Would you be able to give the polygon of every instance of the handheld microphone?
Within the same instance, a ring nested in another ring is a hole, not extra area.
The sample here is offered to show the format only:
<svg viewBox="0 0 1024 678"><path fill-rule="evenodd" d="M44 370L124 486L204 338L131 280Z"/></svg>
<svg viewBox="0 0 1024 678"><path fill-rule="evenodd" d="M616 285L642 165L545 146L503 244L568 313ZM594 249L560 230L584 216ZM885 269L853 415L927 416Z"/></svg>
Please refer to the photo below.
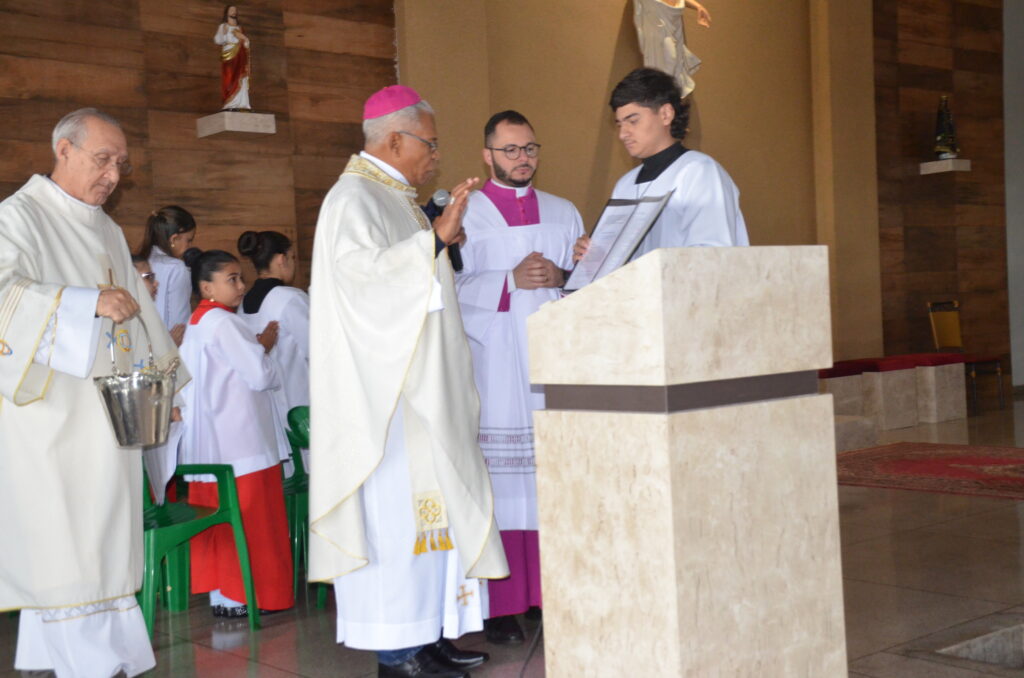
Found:
<svg viewBox="0 0 1024 678"><path fill-rule="evenodd" d="M442 214L444 210L451 201L451 195L446 189L438 189L432 196L430 200L422 209L432 224L436 218ZM454 243L447 246L449 258L451 262L453 270L456 272L462 271L463 265L458 243Z"/></svg>
<svg viewBox="0 0 1024 678"><path fill-rule="evenodd" d="M445 208L451 202L451 195L446 189L437 189L428 202L421 208L431 223L442 214Z"/></svg>

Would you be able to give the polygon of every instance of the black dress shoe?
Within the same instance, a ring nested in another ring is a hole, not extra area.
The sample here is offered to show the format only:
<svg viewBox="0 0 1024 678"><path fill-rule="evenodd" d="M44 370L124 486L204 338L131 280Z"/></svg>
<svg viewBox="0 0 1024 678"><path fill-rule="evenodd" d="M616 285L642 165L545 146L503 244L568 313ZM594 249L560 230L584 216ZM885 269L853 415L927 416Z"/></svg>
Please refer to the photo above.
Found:
<svg viewBox="0 0 1024 678"><path fill-rule="evenodd" d="M489 654L485 652L464 651L459 649L450 641L443 637L433 644L426 646L425 650L429 652L436 665L448 668L467 670L477 667L489 660Z"/></svg>
<svg viewBox="0 0 1024 678"><path fill-rule="evenodd" d="M488 642L499 645L512 645L524 643L525 637L523 632L514 614L505 616L495 617L484 620L484 629L486 638Z"/></svg>
<svg viewBox="0 0 1024 678"><path fill-rule="evenodd" d="M220 618L239 618L248 616L247 605L229 607L221 605L213 605L211 608L212 616Z"/></svg>
<svg viewBox="0 0 1024 678"><path fill-rule="evenodd" d="M394 665L378 664L378 678L469 678L469 674L459 669L444 668L435 662L429 650L429 646L418 652L408 660L400 664Z"/></svg>
<svg viewBox="0 0 1024 678"><path fill-rule="evenodd" d="M211 609L213 616L223 618L239 618L248 616L247 605L229 607L220 605L214 605ZM261 608L258 613L262 616L272 615L290 610L294 608L289 608L278 610L266 610Z"/></svg>

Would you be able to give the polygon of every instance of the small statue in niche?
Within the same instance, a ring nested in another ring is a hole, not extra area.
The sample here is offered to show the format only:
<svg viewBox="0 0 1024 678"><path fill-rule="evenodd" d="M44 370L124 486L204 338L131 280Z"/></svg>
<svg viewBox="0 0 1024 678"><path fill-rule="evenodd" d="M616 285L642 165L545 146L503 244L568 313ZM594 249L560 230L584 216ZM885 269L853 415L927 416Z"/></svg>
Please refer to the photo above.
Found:
<svg viewBox="0 0 1024 678"><path fill-rule="evenodd" d="M237 5L227 5L224 10L223 19L214 37L214 42L221 46L221 94L223 103L222 110L251 110L249 95L250 67L250 42L239 24Z"/></svg>
<svg viewBox="0 0 1024 678"><path fill-rule="evenodd" d="M634 0L634 21L645 66L659 69L673 76L680 86L684 99L695 87L692 76L699 68L701 61L686 46L682 13L687 7L696 11L698 26L710 27L711 17L705 7L695 0Z"/></svg>
<svg viewBox="0 0 1024 678"><path fill-rule="evenodd" d="M958 158L959 153L954 122L947 95L942 95L937 113L934 152L939 160Z"/></svg>

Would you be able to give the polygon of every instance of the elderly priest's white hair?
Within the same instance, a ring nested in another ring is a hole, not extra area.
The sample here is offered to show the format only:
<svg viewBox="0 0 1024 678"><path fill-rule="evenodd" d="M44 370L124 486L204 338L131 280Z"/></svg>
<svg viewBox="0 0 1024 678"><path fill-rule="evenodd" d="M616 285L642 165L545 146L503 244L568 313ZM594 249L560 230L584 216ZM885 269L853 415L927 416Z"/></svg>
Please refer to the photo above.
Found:
<svg viewBox="0 0 1024 678"><path fill-rule="evenodd" d="M121 125L117 119L93 107L85 107L71 112L63 117L54 128L52 135L52 149L56 156L57 146L60 139L67 139L73 144L77 146L84 141L86 134L86 121L90 118L96 118L121 129Z"/></svg>
<svg viewBox="0 0 1024 678"><path fill-rule="evenodd" d="M422 100L414 104L403 108L383 116L364 120L362 126L366 145L372 145L382 142L387 134L418 124L420 115L424 113L434 115L434 110L427 101Z"/></svg>

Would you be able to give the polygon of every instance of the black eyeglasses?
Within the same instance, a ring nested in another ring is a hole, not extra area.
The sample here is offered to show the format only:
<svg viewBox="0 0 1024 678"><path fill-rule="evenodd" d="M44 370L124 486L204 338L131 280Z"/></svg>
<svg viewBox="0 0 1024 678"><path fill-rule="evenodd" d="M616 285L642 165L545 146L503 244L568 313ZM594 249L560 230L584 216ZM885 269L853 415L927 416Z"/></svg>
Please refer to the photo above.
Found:
<svg viewBox="0 0 1024 678"><path fill-rule="evenodd" d="M438 151L438 143L435 141L430 141L410 132L404 131L400 131L397 133L406 135L416 139L422 142L427 145L432 153Z"/></svg>
<svg viewBox="0 0 1024 678"><path fill-rule="evenodd" d="M144 280L149 281L149 280L153 280L156 278L155 273L151 272L146 272L144 273L140 273L140 277Z"/></svg>
<svg viewBox="0 0 1024 678"><path fill-rule="evenodd" d="M512 144L499 148L491 147L485 147L489 150L494 151L502 151L509 160L515 160L519 158L522 152L526 153L527 157L533 158L538 155L541 145L536 143L530 143L523 146L519 146Z"/></svg>

